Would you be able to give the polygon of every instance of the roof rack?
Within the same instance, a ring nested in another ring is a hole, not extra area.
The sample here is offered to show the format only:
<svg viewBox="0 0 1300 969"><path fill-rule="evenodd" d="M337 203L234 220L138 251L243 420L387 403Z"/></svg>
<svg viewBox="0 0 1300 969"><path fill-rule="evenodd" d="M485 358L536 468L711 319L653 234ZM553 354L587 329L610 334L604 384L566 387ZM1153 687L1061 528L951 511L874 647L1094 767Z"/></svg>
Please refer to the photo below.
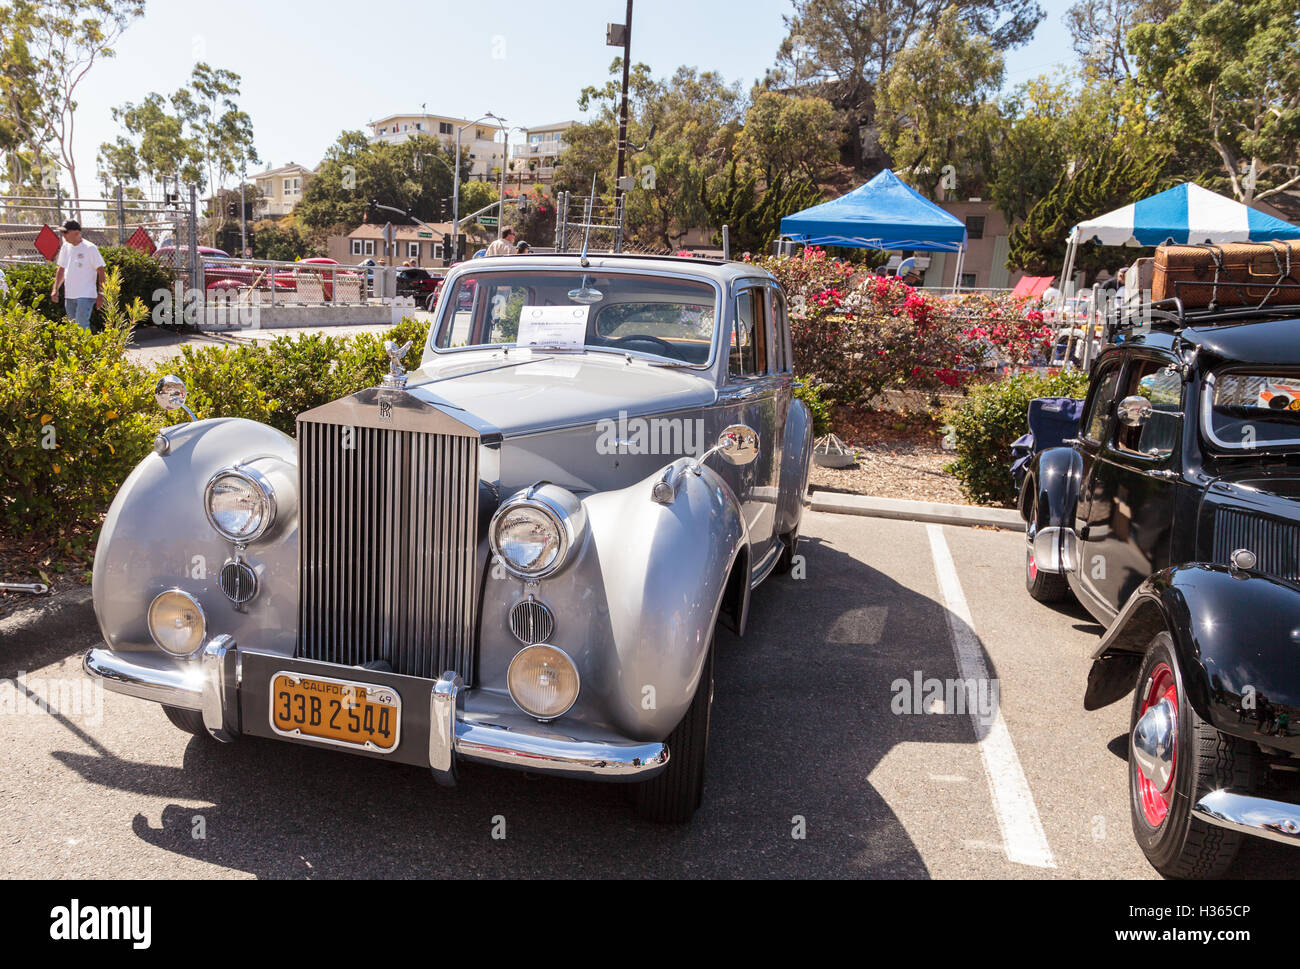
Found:
<svg viewBox="0 0 1300 969"><path fill-rule="evenodd" d="M1107 325L1111 330L1128 329L1148 323L1155 326L1179 329L1194 326L1228 325L1284 317L1300 317L1300 284L1269 284L1270 291L1263 300L1255 304L1226 307L1214 304L1199 308L1187 308L1181 298L1177 296L1135 305L1115 305L1107 314ZM1267 300L1281 291L1294 291L1295 302L1267 304ZM1205 286L1205 282L1174 282L1175 292L1184 285ZM1239 295L1245 298L1244 287Z"/></svg>

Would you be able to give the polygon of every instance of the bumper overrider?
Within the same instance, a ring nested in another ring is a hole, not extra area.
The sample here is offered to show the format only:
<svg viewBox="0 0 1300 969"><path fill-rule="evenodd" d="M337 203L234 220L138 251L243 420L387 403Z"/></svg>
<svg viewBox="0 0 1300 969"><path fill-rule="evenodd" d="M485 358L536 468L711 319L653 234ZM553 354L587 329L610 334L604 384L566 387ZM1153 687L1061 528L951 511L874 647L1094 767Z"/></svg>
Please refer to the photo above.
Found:
<svg viewBox="0 0 1300 969"><path fill-rule="evenodd" d="M441 783L455 783L456 764L460 760L587 780L638 782L658 774L668 763L669 751L665 743L620 743L566 735L564 728L538 722L481 691L467 691L460 676L450 671L434 681L367 669L362 670L241 648L228 635L213 639L190 660L176 664L147 654L126 655L103 648L89 650L83 661L84 670L111 691L202 714L204 726L215 739L229 743L243 735L321 746L322 740L286 737L273 728L271 716L271 681L281 673L358 681L395 690L402 699L400 742L389 754L349 748L349 753L430 768ZM473 711L465 710L469 695L482 698Z"/></svg>

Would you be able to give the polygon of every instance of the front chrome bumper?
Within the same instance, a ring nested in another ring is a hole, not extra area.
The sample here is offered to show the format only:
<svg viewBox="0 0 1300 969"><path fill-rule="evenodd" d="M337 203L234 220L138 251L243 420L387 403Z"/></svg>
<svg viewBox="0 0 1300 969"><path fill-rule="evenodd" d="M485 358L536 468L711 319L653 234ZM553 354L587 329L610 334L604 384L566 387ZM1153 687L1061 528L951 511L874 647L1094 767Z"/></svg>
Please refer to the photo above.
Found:
<svg viewBox="0 0 1300 969"><path fill-rule="evenodd" d="M554 726L498 710L466 711L464 701L474 693L466 690L460 677L449 671L434 683L367 671L366 678L393 685L403 696L403 739L392 760L429 767L441 783L454 784L457 760L583 779L621 782L645 780L660 772L668 763L669 751L665 743L615 743L567 736ZM243 734L283 740L264 726L269 668L355 679L359 671L239 648L229 636L210 641L197 655L180 667L144 653L134 658L103 648L89 650L83 661L84 670L111 691L202 714L205 727L218 741L231 742ZM416 688L429 691L427 705L416 702L410 691ZM317 745L308 738L297 742Z"/></svg>
<svg viewBox="0 0 1300 969"><path fill-rule="evenodd" d="M1236 793L1228 790L1218 790L1202 797L1191 810L1193 815L1209 823L1242 833L1293 845L1300 845L1300 805Z"/></svg>

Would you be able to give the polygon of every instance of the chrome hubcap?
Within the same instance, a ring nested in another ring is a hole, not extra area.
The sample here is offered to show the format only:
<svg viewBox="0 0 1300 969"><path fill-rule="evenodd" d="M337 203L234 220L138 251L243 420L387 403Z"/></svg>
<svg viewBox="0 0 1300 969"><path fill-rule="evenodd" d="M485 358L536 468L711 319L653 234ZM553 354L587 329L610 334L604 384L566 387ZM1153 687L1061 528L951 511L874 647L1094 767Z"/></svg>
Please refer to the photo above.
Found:
<svg viewBox="0 0 1300 969"><path fill-rule="evenodd" d="M1164 792L1169 788L1172 779L1176 724L1176 712L1171 701L1166 697L1146 711L1135 726L1132 737L1132 754L1139 770L1157 791Z"/></svg>

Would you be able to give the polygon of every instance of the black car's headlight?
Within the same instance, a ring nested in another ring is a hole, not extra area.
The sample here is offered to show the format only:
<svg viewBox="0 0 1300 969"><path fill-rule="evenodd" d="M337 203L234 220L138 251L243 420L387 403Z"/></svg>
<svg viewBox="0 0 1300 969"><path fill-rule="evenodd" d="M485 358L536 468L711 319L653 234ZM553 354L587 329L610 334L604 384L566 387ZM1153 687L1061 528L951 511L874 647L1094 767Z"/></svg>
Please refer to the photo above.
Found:
<svg viewBox="0 0 1300 969"><path fill-rule="evenodd" d="M494 516L489 531L491 550L509 572L523 579L538 579L550 576L561 569L580 540L586 524L585 511L577 497L567 490L551 484L538 484L506 500Z"/></svg>

